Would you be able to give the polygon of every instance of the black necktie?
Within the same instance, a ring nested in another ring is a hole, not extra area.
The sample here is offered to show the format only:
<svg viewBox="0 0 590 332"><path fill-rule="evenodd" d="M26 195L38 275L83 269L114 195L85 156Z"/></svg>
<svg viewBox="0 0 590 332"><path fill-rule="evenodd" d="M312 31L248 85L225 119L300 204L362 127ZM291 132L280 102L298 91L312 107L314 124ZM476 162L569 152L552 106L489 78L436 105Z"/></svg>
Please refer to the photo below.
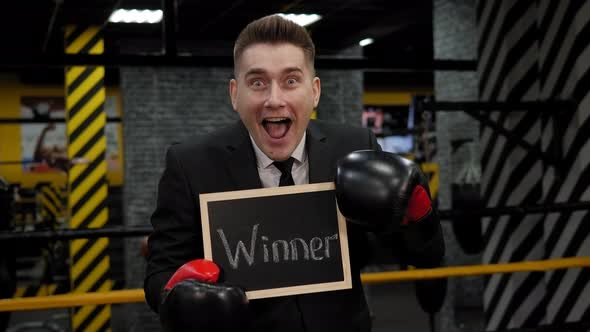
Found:
<svg viewBox="0 0 590 332"><path fill-rule="evenodd" d="M279 170L281 171L281 175L280 179L279 186L287 186L294 185L294 181L291 172L294 161L294 158L290 157L290 158L284 161L277 161L273 162L274 166Z"/></svg>

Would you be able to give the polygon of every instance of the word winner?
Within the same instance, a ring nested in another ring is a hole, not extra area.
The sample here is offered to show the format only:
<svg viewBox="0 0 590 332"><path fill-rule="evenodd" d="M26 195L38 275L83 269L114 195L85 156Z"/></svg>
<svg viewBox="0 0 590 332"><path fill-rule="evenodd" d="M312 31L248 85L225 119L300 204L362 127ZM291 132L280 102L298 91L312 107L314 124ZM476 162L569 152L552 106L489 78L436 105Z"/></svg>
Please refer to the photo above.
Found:
<svg viewBox="0 0 590 332"><path fill-rule="evenodd" d="M258 237L259 224L255 224L252 228L250 243L248 249L243 241L239 240L235 246L235 250L232 251L232 247L225 236L223 229L216 230L221 240L229 261L233 269L237 269L240 261L240 257L244 258L249 266L253 265L255 261L261 258L255 259L255 255L257 243L262 246L264 263L278 263L281 261L287 261L310 260L319 261L325 258L330 258L330 241L338 241L338 234L322 237L314 237L308 242L301 238L295 238L288 240L275 240L271 242L268 237L263 235Z"/></svg>

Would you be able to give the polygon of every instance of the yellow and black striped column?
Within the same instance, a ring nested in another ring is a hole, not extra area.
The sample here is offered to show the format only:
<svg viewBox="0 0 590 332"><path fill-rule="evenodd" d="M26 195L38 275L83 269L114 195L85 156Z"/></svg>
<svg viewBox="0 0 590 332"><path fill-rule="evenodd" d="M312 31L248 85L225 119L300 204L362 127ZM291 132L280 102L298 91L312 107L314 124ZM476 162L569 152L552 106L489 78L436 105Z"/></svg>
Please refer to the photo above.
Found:
<svg viewBox="0 0 590 332"><path fill-rule="evenodd" d="M59 283L52 283L50 284L44 284L21 286L18 287L13 295L13 298L38 297L43 296L49 296L53 295L64 294L68 292L69 288L67 284Z"/></svg>
<svg viewBox="0 0 590 332"><path fill-rule="evenodd" d="M57 185L50 183L44 183L39 186L38 199L40 215L43 223L47 224L53 228L56 228L57 224L60 223L64 215L64 203L62 190Z"/></svg>
<svg viewBox="0 0 590 332"><path fill-rule="evenodd" d="M71 160L83 160L71 167L68 178L68 204L71 228L99 228L105 225L108 219L108 212L106 203L108 188L106 177L107 173L105 124L106 126L104 75L104 66L74 66L65 68L66 96L66 123L68 143L68 155ZM70 245L71 268L70 273L72 292L79 293L109 291L112 287L109 271L110 262L107 254L108 238L82 239L72 241ZM70 54L103 54L104 43L99 27L67 26L65 33L65 53ZM110 331L110 305L90 305L72 309L72 331Z"/></svg>

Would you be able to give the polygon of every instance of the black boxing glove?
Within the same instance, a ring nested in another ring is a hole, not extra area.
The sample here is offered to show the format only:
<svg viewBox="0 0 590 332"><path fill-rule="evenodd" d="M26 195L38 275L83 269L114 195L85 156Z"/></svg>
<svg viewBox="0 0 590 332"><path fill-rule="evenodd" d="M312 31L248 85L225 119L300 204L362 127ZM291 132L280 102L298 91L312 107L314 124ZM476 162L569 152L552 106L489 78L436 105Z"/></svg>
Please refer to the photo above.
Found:
<svg viewBox="0 0 590 332"><path fill-rule="evenodd" d="M392 153L370 150L354 151L338 161L335 181L337 202L340 210L344 217L351 222L363 226L368 230L383 234L395 232L399 234L402 252L400 256L403 262L420 268L442 267L445 249L439 218L432 204L427 179L415 163ZM444 301L447 285L446 279L416 281L416 294L423 310L430 314L439 311Z"/></svg>
<svg viewBox="0 0 590 332"><path fill-rule="evenodd" d="M438 215L432 206L427 179L416 164L409 160L388 152L369 150L362 150L350 153L338 161L336 171L335 183L337 203L341 212L346 219L353 223L361 225L369 230L379 233L390 233L394 231L400 231L402 237L403 247L407 249L406 258L410 264L421 267L429 267L439 264L444 254L444 243Z"/></svg>
<svg viewBox="0 0 590 332"><path fill-rule="evenodd" d="M354 151L337 162L335 183L337 202L342 213L349 221L377 231L387 231L398 230L400 226L415 222L423 218L432 212L431 202L428 190L428 182L416 164L409 160L388 152L369 150Z"/></svg>
<svg viewBox="0 0 590 332"><path fill-rule="evenodd" d="M249 321L249 316L248 300L244 292L241 288L220 283L216 283L220 276L220 269L215 263L202 259L198 259L189 262L180 267L170 279L164 289L163 299L159 309L161 323L164 331L168 332L177 331L205 331L209 332L220 331L230 332L235 331L248 331Z"/></svg>

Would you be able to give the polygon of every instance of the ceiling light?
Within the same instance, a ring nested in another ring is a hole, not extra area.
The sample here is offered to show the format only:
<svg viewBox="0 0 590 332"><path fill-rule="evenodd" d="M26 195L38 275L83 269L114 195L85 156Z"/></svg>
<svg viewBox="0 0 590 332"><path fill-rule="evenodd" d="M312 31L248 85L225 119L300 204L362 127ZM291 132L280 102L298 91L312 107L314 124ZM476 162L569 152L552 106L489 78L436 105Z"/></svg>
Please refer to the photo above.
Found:
<svg viewBox="0 0 590 332"><path fill-rule="evenodd" d="M306 26L311 24L321 19L321 16L317 14L278 14L278 15L296 23L302 26Z"/></svg>
<svg viewBox="0 0 590 332"><path fill-rule="evenodd" d="M161 22L163 15L162 10L148 10L126 9L119 9L114 11L109 18L109 22L116 23L144 23L153 24Z"/></svg>
<svg viewBox="0 0 590 332"><path fill-rule="evenodd" d="M363 47L371 44L375 41L371 38L366 38L362 40L359 43L360 46Z"/></svg>

